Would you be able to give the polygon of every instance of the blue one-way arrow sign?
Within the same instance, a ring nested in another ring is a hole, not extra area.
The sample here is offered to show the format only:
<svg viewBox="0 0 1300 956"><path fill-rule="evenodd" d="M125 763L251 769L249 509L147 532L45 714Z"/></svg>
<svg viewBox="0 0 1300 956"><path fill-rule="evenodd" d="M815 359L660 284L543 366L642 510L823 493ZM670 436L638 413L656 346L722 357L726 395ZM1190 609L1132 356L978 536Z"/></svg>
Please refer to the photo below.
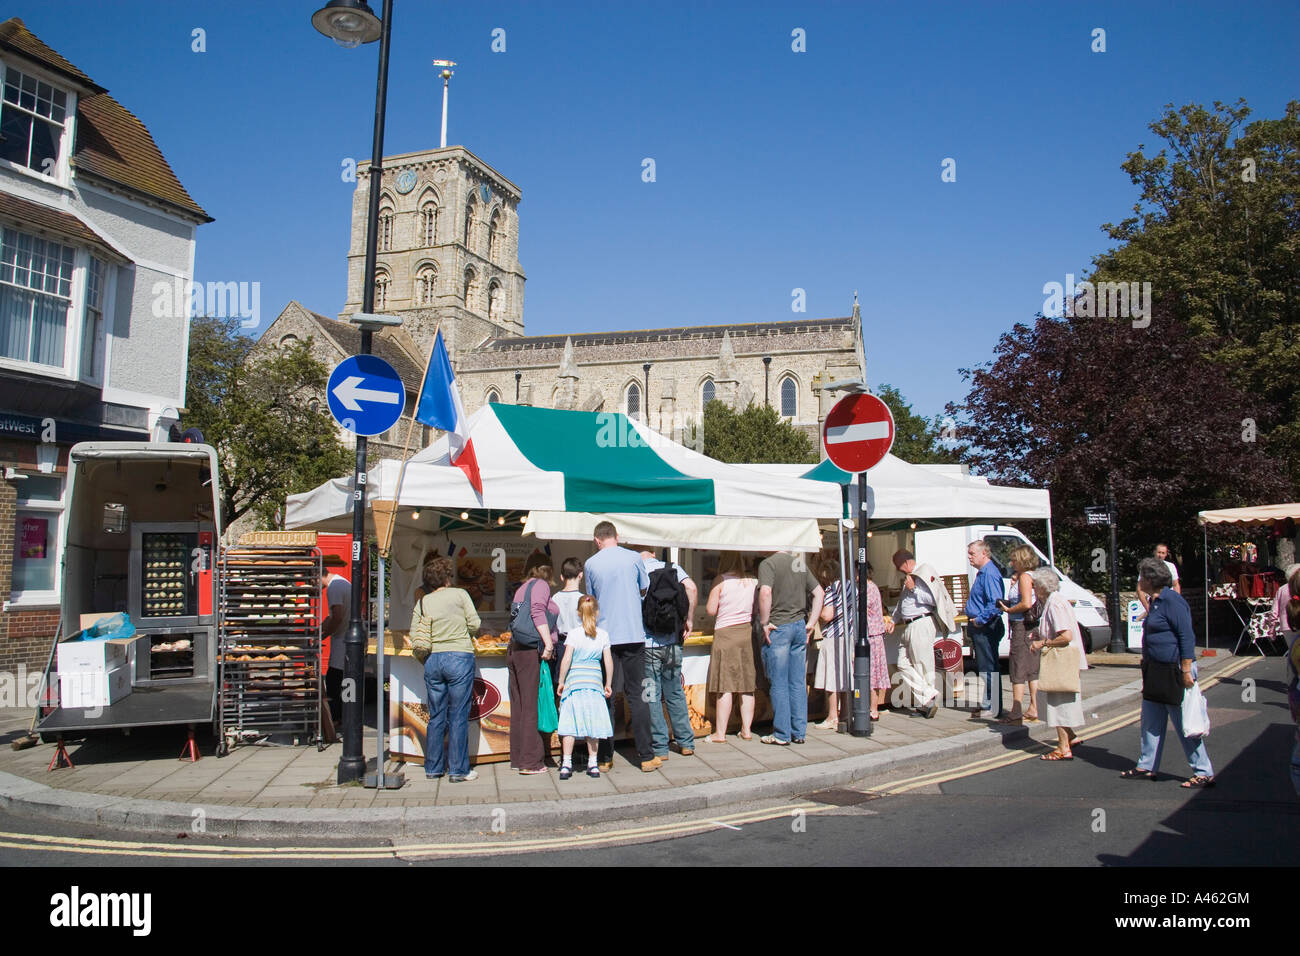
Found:
<svg viewBox="0 0 1300 956"><path fill-rule="evenodd" d="M372 436L380 434L391 428L402 415L405 401L405 390L399 375L387 362L373 355L351 356L339 363L331 372L327 385L327 399L330 412L343 427L359 435Z"/></svg>

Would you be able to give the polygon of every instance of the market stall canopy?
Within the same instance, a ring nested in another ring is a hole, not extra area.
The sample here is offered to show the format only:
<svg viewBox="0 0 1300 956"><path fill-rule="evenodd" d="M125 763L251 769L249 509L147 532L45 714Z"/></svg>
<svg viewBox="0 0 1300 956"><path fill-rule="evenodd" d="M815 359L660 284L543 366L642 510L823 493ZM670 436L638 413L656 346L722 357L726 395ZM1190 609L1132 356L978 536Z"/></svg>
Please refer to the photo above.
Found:
<svg viewBox="0 0 1300 956"><path fill-rule="evenodd" d="M1050 495L1046 489L1015 488L990 484L985 478L947 474L907 462L893 455L887 455L880 464L867 472L868 519L872 529L879 531L907 529L915 521L918 530L976 524L1050 519ZM828 459L814 467L783 465L753 465L744 467L766 473L781 474L797 473L802 477L837 485L848 485L856 477L840 469Z"/></svg>
<svg viewBox="0 0 1300 956"><path fill-rule="evenodd" d="M701 516L550 512L533 511L529 513L523 531L542 540L591 540L594 527L601 520L611 520L618 530L620 541L631 544L729 551L750 551L781 550L815 552L823 546L817 519L737 518Z"/></svg>
<svg viewBox="0 0 1300 956"><path fill-rule="evenodd" d="M1200 511L1197 520L1203 525L1211 525L1262 526L1289 519L1300 521L1300 502L1265 505L1231 509Z"/></svg>
<svg viewBox="0 0 1300 956"><path fill-rule="evenodd" d="M796 476L774 476L715 461L669 440L624 414L557 410L492 403L472 414L468 423L484 486L480 498L463 472L450 463L445 436L412 458L403 480L399 507L440 509L449 513L489 510L493 515L529 511L799 519L833 519L841 512L840 490L829 483ZM339 520L351 515L351 479L339 478L287 499L286 528L347 529ZM368 500L393 501L401 462L385 459L367 472Z"/></svg>

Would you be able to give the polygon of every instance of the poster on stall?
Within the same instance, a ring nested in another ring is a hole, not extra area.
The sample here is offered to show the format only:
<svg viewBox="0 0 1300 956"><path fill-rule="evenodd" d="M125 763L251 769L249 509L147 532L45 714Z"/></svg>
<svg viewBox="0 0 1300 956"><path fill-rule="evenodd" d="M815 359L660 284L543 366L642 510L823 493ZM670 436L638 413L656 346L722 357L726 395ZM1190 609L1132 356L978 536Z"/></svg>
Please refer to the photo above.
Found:
<svg viewBox="0 0 1300 956"><path fill-rule="evenodd" d="M19 553L21 557L31 559L43 559L47 557L48 518L28 517L23 517L20 522L19 535Z"/></svg>
<svg viewBox="0 0 1300 956"><path fill-rule="evenodd" d="M466 591L479 611L491 611L495 609L508 609L510 598L522 580L527 559L535 552L541 551L534 542L498 538L468 541L455 545L453 559L456 567L457 585ZM501 604L497 603L497 587L502 588Z"/></svg>

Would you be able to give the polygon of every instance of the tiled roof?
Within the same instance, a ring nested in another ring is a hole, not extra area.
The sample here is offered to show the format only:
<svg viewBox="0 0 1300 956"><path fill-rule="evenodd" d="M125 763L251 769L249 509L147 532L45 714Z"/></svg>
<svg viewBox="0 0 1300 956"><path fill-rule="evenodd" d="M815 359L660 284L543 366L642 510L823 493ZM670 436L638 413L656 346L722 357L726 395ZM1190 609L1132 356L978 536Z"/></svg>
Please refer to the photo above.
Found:
<svg viewBox="0 0 1300 956"><path fill-rule="evenodd" d="M14 17L0 23L0 48L12 50L38 63L54 72L62 74L97 92L105 92L104 88L97 85L84 73L44 43L28 30L21 19Z"/></svg>
<svg viewBox="0 0 1300 956"><path fill-rule="evenodd" d="M755 335L848 330L852 327L852 318L745 323L653 329L582 333L491 339L480 347L485 350L507 351L533 349L562 348L566 339L571 338L575 348L608 345L623 345L648 342L719 338L727 331L734 335Z"/></svg>
<svg viewBox="0 0 1300 956"><path fill-rule="evenodd" d="M79 95L77 101L77 133L72 158L74 169L157 200L207 222L213 221L183 187L144 124L81 71L33 35L19 18L12 18L0 24L0 49L10 50L91 89L91 95Z"/></svg>
<svg viewBox="0 0 1300 956"><path fill-rule="evenodd" d="M424 368L383 333L376 333L372 338L372 353L389 363L399 375L409 391L418 391ZM325 332L338 343L348 355L360 354L361 330L351 323L341 322L304 308L302 310L319 322Z"/></svg>
<svg viewBox="0 0 1300 956"><path fill-rule="evenodd" d="M19 227L52 234L57 238L68 239L110 251L115 258L119 255L108 246L103 239L76 216L36 203L0 191L0 219Z"/></svg>

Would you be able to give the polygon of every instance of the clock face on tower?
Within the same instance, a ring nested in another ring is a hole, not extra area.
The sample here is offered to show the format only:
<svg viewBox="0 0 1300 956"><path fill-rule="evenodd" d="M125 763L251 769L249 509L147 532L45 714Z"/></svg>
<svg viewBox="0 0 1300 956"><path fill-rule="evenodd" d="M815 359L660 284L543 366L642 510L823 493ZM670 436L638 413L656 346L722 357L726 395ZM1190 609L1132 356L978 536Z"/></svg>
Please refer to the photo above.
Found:
<svg viewBox="0 0 1300 956"><path fill-rule="evenodd" d="M415 169L404 169L396 178L395 183L395 187L399 193L406 194L410 192L415 188L417 181L417 175Z"/></svg>
<svg viewBox="0 0 1300 956"><path fill-rule="evenodd" d="M482 202L486 205L489 201L492 193L486 183L480 185L479 191Z"/></svg>

